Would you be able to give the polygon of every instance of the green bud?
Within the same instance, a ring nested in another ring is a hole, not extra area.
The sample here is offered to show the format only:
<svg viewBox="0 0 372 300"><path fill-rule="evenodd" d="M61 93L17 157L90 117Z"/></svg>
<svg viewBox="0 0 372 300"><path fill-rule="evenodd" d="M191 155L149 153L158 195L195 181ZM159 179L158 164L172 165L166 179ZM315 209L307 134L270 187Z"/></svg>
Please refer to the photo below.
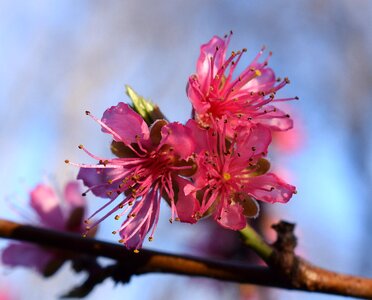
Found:
<svg viewBox="0 0 372 300"><path fill-rule="evenodd" d="M139 114L141 115L144 120L149 126L153 124L156 120L161 119L162 119L166 120L165 116L164 116L157 105L149 100L146 99L139 95L128 85L125 86L126 92L130 99L131 99L132 103L131 107Z"/></svg>

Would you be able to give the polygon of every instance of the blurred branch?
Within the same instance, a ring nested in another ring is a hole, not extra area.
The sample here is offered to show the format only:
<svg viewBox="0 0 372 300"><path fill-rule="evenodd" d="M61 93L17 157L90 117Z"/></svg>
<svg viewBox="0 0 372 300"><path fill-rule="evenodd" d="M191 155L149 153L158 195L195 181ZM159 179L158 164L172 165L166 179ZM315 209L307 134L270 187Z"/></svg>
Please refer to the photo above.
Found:
<svg viewBox="0 0 372 300"><path fill-rule="evenodd" d="M273 246L273 251L271 257L268 261L270 267L248 266L241 263L229 263L183 255L176 255L142 249L139 254L126 250L122 245L109 243L87 238L83 238L79 236L21 224L0 219L0 237L35 243L45 247L51 247L70 252L97 257L101 256L117 260L116 268L111 267L106 270L105 278L110 277L116 281L127 282L131 276L149 273L169 273L182 275L206 277L220 280L274 287L349 296L372 299L372 279L341 274L329 271L312 265L294 254L295 240L293 233L294 225L283 222L273 226L278 233L278 240Z"/></svg>

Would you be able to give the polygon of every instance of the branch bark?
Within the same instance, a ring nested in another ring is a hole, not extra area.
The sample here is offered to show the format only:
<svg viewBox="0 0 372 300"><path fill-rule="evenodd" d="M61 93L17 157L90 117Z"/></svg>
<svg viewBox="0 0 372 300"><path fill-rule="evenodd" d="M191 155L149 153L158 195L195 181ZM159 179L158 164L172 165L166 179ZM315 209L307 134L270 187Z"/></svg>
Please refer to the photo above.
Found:
<svg viewBox="0 0 372 300"><path fill-rule="evenodd" d="M372 299L372 279L335 273L315 266L296 256L289 259L284 255L276 250L273 254L273 267L248 266L241 263L229 263L183 255L177 255L142 249L139 254L127 250L121 245L104 242L80 236L22 224L0 219L0 237L34 243L47 247L55 248L73 253L111 258L115 260L123 266L122 270L130 276L151 273L167 273L190 276L206 277L226 281L255 284L259 285L312 292L316 292Z"/></svg>

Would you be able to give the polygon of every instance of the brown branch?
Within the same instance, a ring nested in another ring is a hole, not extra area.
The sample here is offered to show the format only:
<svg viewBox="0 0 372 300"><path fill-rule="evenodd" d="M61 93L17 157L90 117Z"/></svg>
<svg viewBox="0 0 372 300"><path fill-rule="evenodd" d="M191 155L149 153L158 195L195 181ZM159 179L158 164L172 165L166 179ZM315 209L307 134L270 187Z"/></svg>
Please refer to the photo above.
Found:
<svg viewBox="0 0 372 300"><path fill-rule="evenodd" d="M311 291L315 291L332 294L348 296L352 296L357 298L372 299L372 279L342 274L330 271L313 265L295 254L294 250L297 244L297 239L294 234L294 229L295 225L281 220L279 223L272 226L278 233L277 241L273 244L274 252L270 258L269 265L275 269L290 282L291 286L297 289Z"/></svg>
<svg viewBox="0 0 372 300"><path fill-rule="evenodd" d="M127 250L123 246L87 238L83 238L77 235L63 233L50 230L16 223L0 219L0 237L39 244L45 247L51 247L70 252L94 256L108 257L117 261L124 266L123 271L129 275L137 275L149 273L169 273L182 275L206 277L220 280L274 287L349 296L372 299L372 279L340 274L316 267L296 256L290 255L290 251L274 251L272 268L244 265L240 263L228 263L183 255L174 255L156 251L142 250L137 254Z"/></svg>

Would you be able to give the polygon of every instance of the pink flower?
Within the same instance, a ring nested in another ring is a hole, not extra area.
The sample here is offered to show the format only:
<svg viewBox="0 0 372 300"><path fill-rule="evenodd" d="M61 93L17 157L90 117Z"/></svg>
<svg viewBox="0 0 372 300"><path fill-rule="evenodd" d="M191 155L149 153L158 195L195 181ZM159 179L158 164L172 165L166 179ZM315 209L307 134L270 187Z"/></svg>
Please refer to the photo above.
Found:
<svg viewBox="0 0 372 300"><path fill-rule="evenodd" d="M296 121L296 125L291 130L285 131L276 131L272 133L272 139L273 139L272 143L276 151L278 151L284 154L290 154L294 153L299 150L303 147L306 140L306 132L303 121L297 112L290 111L290 107L286 108L287 112L289 110L292 116L295 115Z"/></svg>
<svg viewBox="0 0 372 300"><path fill-rule="evenodd" d="M13 293L12 294L9 288L9 285L2 285L4 286L0 286L0 300L12 300L19 299L15 297Z"/></svg>
<svg viewBox="0 0 372 300"><path fill-rule="evenodd" d="M245 126L236 128L232 140L227 140L226 131L227 119L223 119L209 129L202 129L192 120L186 125L193 130L194 134L200 145L198 153L198 169L194 177L195 186L188 185L184 191L191 192L197 192L202 195L199 216L213 213L215 220L224 227L235 230L243 229L246 225L246 217L257 217L259 210L256 200L272 203L286 203L296 191L294 186L288 184L272 173L267 173L270 166L269 162L263 158L271 141L271 134L268 128L258 124L249 128Z"/></svg>
<svg viewBox="0 0 372 300"><path fill-rule="evenodd" d="M40 226L60 231L64 231L78 233L84 232L84 225L83 220L85 208L85 199L81 196L78 181L71 181L65 187L63 198L59 199L54 190L50 187L44 184L37 185L30 193L30 205L37 215ZM49 249L42 248L36 245L25 243L11 243L2 251L2 261L5 265L14 266L22 266L35 269L40 273L46 276L54 273L64 262L63 255L57 251Z"/></svg>
<svg viewBox="0 0 372 300"><path fill-rule="evenodd" d="M293 127L292 120L288 115L271 104L275 102L291 100L297 98L275 99L275 93L290 81L286 78L278 83L273 70L267 67L270 55L262 62L258 62L264 51L264 47L239 76L234 76L234 72L246 49L237 52L233 52L226 58L227 50L231 34L222 38L215 36L207 43L201 46L201 52L198 60L196 74L191 76L188 83L187 93L189 98L192 103L196 120L203 126L210 126L212 122L211 118L220 118L225 115L228 120L227 134L230 134L233 129L242 124L247 125L261 124L273 130L287 130Z"/></svg>
<svg viewBox="0 0 372 300"><path fill-rule="evenodd" d="M192 216L198 207L198 203L194 194L190 193L186 196L183 190L186 185L191 182L183 177L190 176L196 171L192 156L195 146L190 129L178 123L168 123L164 120L158 120L149 128L142 118L126 104L120 103L106 110L101 121L87 112L87 113L102 126L102 131L111 134L114 140L112 150L120 158L107 159L98 157L92 154L82 146L78 146L99 163L97 164L74 164L81 167L77 179L82 179L84 183L95 195L110 199L92 217L109 206L113 206L105 215L89 226L93 227L113 213L117 220L123 216L127 216L119 229L113 233L119 232L121 237L120 242L130 249L141 249L145 236L151 231L149 238L151 242L159 216L160 201L162 196L170 202L172 214L170 221L179 220L192 223L196 221ZM123 194L120 200L116 199Z"/></svg>

